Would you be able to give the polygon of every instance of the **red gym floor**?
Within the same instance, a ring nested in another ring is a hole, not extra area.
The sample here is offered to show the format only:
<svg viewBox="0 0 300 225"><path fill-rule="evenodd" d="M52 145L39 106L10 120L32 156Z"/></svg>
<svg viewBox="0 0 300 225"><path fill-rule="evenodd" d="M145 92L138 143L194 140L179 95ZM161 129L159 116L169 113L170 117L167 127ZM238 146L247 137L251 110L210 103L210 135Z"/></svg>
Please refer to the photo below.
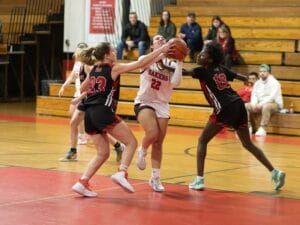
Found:
<svg viewBox="0 0 300 225"><path fill-rule="evenodd" d="M7 225L114 225L164 225L168 224L172 225L197 224L207 225L211 224L250 225L296 225L300 224L300 201L284 198L277 198L247 194L212 190L198 191L191 191L185 186L167 184L165 193L156 193L151 191L145 181L132 180L137 193L132 194L125 192L111 181L109 177L99 176L94 177L92 181L93 188L99 193L98 197L93 199L81 197L73 193L70 188L79 175L75 173L26 168L6 167L0 169L1 184L0 203L0 225Z"/></svg>

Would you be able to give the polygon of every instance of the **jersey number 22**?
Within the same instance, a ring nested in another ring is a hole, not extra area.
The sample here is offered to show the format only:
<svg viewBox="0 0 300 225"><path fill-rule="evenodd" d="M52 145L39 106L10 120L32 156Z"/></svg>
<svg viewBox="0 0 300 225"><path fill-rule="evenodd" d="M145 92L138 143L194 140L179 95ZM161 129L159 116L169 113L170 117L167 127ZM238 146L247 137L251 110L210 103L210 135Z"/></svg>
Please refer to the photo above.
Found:
<svg viewBox="0 0 300 225"><path fill-rule="evenodd" d="M152 79L151 88L156 89L154 90L159 90L161 85L161 81L154 79Z"/></svg>

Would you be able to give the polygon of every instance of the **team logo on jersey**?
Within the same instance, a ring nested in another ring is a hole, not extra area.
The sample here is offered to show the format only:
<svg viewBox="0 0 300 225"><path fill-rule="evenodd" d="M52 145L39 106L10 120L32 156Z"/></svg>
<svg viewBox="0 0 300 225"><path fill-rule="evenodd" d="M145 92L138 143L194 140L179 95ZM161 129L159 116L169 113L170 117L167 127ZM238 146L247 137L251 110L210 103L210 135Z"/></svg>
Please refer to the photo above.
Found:
<svg viewBox="0 0 300 225"><path fill-rule="evenodd" d="M169 76L167 76L163 74L157 72L150 69L148 71L149 75L159 79L161 80L168 81L169 80Z"/></svg>
<svg viewBox="0 0 300 225"><path fill-rule="evenodd" d="M226 75L223 73L216 73L213 77L213 79L215 82L218 89L219 90L223 90L227 88L230 88L230 84L228 83Z"/></svg>

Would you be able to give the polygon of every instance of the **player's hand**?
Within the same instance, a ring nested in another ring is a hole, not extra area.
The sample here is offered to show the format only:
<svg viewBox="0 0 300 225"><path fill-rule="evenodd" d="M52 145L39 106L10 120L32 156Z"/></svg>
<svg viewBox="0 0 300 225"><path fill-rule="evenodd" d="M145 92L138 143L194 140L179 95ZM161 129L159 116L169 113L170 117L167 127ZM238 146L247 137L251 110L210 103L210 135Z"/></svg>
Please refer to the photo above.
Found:
<svg viewBox="0 0 300 225"><path fill-rule="evenodd" d="M79 104L81 100L80 97L75 97L77 98L73 98L71 101L71 104L74 105L75 105Z"/></svg>
<svg viewBox="0 0 300 225"><path fill-rule="evenodd" d="M58 94L60 98L63 94L64 92L64 87L63 85L60 89Z"/></svg>
<svg viewBox="0 0 300 225"><path fill-rule="evenodd" d="M183 39L187 36L186 35L182 33L178 33L178 37L182 39Z"/></svg>
<svg viewBox="0 0 300 225"><path fill-rule="evenodd" d="M162 53L167 54L173 54L175 51L175 46L174 42L170 42L170 41L168 42L162 46Z"/></svg>

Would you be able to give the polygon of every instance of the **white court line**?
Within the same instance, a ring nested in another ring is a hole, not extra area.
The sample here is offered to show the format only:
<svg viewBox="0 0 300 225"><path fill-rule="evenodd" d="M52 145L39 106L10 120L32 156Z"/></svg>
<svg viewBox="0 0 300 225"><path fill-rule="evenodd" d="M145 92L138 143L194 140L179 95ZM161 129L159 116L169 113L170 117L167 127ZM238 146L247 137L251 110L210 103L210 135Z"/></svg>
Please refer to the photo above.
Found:
<svg viewBox="0 0 300 225"><path fill-rule="evenodd" d="M8 203L0 204L0 207L11 206L16 205L29 203L41 201L56 199L64 198L74 196L81 196L77 194L65 194L67 195L62 195L47 197L36 199L22 201L16 202L12 202ZM118 186L114 187L108 188L103 189L95 190L93 191L97 192L102 192L112 190L119 189L123 189L122 187ZM143 181L145 182L137 183L136 183L131 186L136 186L144 184L147 184L147 182ZM130 194L129 192L128 194Z"/></svg>

